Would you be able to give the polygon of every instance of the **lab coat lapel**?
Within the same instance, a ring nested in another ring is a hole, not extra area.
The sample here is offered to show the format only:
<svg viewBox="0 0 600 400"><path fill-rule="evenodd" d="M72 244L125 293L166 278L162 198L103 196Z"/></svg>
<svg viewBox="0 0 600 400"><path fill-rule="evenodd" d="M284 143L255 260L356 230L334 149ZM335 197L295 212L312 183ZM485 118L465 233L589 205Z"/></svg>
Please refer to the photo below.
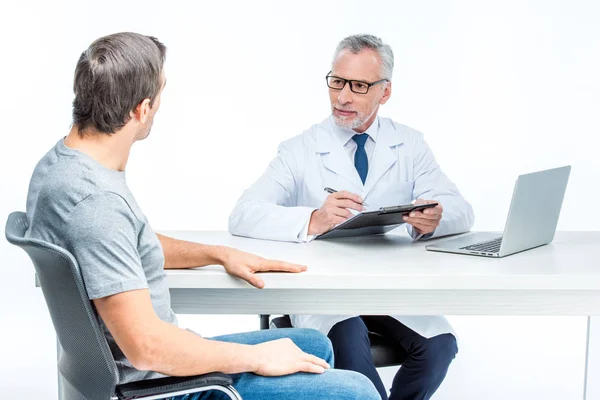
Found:
<svg viewBox="0 0 600 400"><path fill-rule="evenodd" d="M364 190L364 197L366 197L369 193L386 173L398 162L397 153L394 151L396 146L400 145L403 141L399 133L394 129L380 127L378 134L378 137L370 164Z"/></svg>
<svg viewBox="0 0 600 400"><path fill-rule="evenodd" d="M339 141L329 129L323 129L318 136L316 150L321 157L323 164L325 168L340 176L357 188L361 191L363 186L357 171L350 158Z"/></svg>

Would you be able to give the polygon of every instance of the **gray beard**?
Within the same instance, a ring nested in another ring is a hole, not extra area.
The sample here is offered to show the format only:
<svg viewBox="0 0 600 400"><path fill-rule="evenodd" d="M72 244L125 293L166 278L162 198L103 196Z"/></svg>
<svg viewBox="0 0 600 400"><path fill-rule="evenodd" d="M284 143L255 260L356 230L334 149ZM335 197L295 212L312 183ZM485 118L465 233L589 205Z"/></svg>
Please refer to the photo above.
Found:
<svg viewBox="0 0 600 400"><path fill-rule="evenodd" d="M361 126L374 115L377 110L377 106L370 115L366 116L358 112L356 117L352 120L348 120L343 117L339 117L334 114L332 109L332 114L334 121L338 127L346 129L353 130Z"/></svg>
<svg viewBox="0 0 600 400"><path fill-rule="evenodd" d="M352 120L347 120L346 118L340 117L334 115L334 120L336 124L337 125L341 128L349 129L352 130L357 128L364 124L365 121L361 118L357 116L357 117Z"/></svg>

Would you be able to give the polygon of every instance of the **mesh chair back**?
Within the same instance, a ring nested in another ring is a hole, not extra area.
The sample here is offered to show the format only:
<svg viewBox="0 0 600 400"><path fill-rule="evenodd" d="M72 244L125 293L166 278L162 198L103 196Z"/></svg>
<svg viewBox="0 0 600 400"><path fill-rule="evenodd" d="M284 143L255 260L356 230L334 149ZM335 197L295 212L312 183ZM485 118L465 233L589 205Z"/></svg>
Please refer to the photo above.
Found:
<svg viewBox="0 0 600 400"><path fill-rule="evenodd" d="M62 378L64 399L69 400L106 400L114 396L116 386L118 382L118 372L106 339L99 326L96 313L87 295L77 262L69 252L55 245L40 240L24 238L28 225L26 214L22 212L13 212L8 218L5 231L6 237L10 243L23 249L31 258L62 350L58 362L58 370Z"/></svg>

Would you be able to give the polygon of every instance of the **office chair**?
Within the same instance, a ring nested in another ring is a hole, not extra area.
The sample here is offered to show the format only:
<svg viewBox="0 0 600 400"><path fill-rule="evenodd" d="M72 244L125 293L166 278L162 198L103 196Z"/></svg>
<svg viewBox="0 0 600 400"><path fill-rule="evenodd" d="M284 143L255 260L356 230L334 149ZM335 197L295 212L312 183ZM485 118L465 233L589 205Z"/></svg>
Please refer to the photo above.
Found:
<svg viewBox="0 0 600 400"><path fill-rule="evenodd" d="M370 351L376 368L392 366L399 366L404 362L408 355L403 349L399 348L386 338L374 332L368 332L370 343ZM260 329L292 328L291 320L287 314L270 320L270 315L264 314L260 314Z"/></svg>
<svg viewBox="0 0 600 400"><path fill-rule="evenodd" d="M14 212L9 215L6 225L5 234L8 241L24 250L32 260L56 333L60 350L58 364L59 378L63 393L63 400L106 400L110 399L127 400L152 400L213 390L224 392L231 400L241 400L241 397L233 387L231 377L221 373L212 373L189 377L168 377L134 382L118 385L118 371L105 337L100 328L95 310L87 295L77 262L69 252L55 245L40 240L24 238L28 225L26 214L22 212Z"/></svg>

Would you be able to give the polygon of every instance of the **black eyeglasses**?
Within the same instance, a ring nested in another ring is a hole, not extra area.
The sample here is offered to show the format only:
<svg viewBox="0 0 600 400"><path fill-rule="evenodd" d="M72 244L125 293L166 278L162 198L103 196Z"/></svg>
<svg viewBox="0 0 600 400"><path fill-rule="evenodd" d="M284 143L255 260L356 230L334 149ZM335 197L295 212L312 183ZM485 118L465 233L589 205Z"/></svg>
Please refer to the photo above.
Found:
<svg viewBox="0 0 600 400"><path fill-rule="evenodd" d="M332 71L331 71L326 75L327 86L332 89L337 90L341 90L345 87L346 83L350 83L350 90L355 93L360 94L366 94L372 86L376 85L380 83L390 81L387 79L382 79L371 83L363 81L353 80L348 80L337 76L329 75Z"/></svg>

